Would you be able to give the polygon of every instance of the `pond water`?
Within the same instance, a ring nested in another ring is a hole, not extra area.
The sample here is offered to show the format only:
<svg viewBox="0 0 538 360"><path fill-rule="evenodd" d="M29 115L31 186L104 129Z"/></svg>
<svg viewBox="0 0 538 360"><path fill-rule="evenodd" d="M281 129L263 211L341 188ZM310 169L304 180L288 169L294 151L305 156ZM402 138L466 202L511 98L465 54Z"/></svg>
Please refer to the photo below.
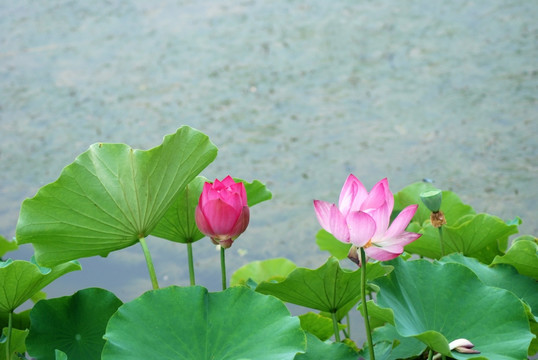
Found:
<svg viewBox="0 0 538 360"><path fill-rule="evenodd" d="M488 212L505 219L522 218L521 233L537 234L538 173L537 116L538 1L436 2L421 0L404 3L396 0L364 1L266 1L246 0L137 2L120 0L81 2L56 0L39 3L25 0L0 3L0 235L13 238L21 201L58 177L61 170L94 142L121 142L143 150L153 147L183 124L206 132L219 148L218 158L202 174L211 179L228 175L264 181L273 192L273 200L252 208L250 226L227 254L229 274L249 261L285 256L302 266L319 267L328 256L317 249L314 236L319 229L312 206L313 198L335 202L347 174L354 173L368 188L386 176L394 193L412 182L431 178L437 187L454 191L479 212ZM106 287L127 302L151 287L141 249L136 245L103 258L82 259L83 271L67 275L46 289L50 297L69 295L82 287ZM162 286L188 283L185 246L150 237L149 244ZM218 253L206 238L194 246L198 283L218 291L220 279ZM10 256L27 260L33 251L27 244Z"/></svg>

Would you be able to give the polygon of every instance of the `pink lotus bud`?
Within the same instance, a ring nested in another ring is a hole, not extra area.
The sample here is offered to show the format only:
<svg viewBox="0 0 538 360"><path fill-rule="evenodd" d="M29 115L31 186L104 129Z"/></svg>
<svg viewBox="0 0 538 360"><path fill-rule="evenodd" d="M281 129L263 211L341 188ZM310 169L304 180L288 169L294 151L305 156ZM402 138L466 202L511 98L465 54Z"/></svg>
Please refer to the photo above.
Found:
<svg viewBox="0 0 538 360"><path fill-rule="evenodd" d="M195 217L196 223L200 231L205 235L211 238L214 243L228 249L237 237L246 230L249 222L249 208L247 202L247 197L245 188L243 182L236 183L229 175L220 182L217 178L213 184L205 182L195 213Z"/></svg>
<svg viewBox="0 0 538 360"><path fill-rule="evenodd" d="M458 339L453 341L449 344L449 346L450 350L454 350L460 353L473 354L477 354L481 352L473 349L474 345L469 340L465 339Z"/></svg>

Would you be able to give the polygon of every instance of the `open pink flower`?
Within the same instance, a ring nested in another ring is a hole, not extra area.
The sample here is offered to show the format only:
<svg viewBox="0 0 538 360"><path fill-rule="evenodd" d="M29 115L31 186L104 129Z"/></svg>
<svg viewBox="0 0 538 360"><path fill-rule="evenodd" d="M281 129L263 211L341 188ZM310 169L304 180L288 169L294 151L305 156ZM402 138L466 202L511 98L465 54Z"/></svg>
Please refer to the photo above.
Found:
<svg viewBox="0 0 538 360"><path fill-rule="evenodd" d="M217 178L212 184L208 182L205 183L197 206L195 212L195 217L196 223L199 229L204 235L209 236L215 244L220 245L224 248L229 248L237 237L246 230L249 222L249 208L247 202L247 197L245 188L243 182L236 183L229 175L220 182Z"/></svg>
<svg viewBox="0 0 538 360"><path fill-rule="evenodd" d="M385 261L398 257L404 250L404 246L419 238L421 234L404 231L417 210L418 205L411 205L402 210L389 227L390 218L394 204L393 195L389 189L388 182L386 178L378 182L369 193L362 184L354 175L350 174L347 179L341 191L338 206L324 201L314 200L314 207L320 225L340 241L364 248L367 256L380 261Z"/></svg>

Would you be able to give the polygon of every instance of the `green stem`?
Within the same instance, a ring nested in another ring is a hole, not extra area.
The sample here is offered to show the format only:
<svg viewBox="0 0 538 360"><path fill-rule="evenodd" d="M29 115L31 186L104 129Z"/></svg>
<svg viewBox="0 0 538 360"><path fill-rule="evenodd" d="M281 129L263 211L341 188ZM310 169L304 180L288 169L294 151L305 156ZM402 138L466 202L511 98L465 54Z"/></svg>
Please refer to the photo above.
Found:
<svg viewBox="0 0 538 360"><path fill-rule="evenodd" d="M367 339L369 348L370 360L375 360L374 348L372 339L370 326L367 306L366 295L366 256L364 248L360 247L361 257L361 295L363 307L364 317L364 321Z"/></svg>
<svg viewBox="0 0 538 360"><path fill-rule="evenodd" d="M225 250L221 245L220 252L221 267L222 285L222 289L225 290L227 286L226 275L225 253Z"/></svg>
<svg viewBox="0 0 538 360"><path fill-rule="evenodd" d="M347 338L350 338L351 336L351 326L349 312L346 315L346 319L347 329L348 333Z"/></svg>
<svg viewBox="0 0 538 360"><path fill-rule="evenodd" d="M190 285L193 286L195 285L195 278L194 267L193 258L192 243L187 243L188 255L189 274L190 276Z"/></svg>
<svg viewBox="0 0 538 360"><path fill-rule="evenodd" d="M159 288L157 278L151 256L144 237L143 237L139 239L139 241L142 247L147 265L152 284L154 290Z"/></svg>
<svg viewBox="0 0 538 360"><path fill-rule="evenodd" d="M336 316L336 312L331 312L333 323L334 332L335 336L335 340L336 342L340 342L341 341L340 336L338 325L337 317Z"/></svg>
<svg viewBox="0 0 538 360"><path fill-rule="evenodd" d="M430 348L428 356L428 360L432 360L433 358L433 350L431 349Z"/></svg>
<svg viewBox="0 0 538 360"><path fill-rule="evenodd" d="M442 226L438 228L440 240L440 243L441 257L444 257L445 253L444 252L444 244L443 237Z"/></svg>
<svg viewBox="0 0 538 360"><path fill-rule="evenodd" d="M6 339L6 359L9 360L11 357L11 351L10 347L12 330L13 314L13 313L11 310L8 315L8 327Z"/></svg>

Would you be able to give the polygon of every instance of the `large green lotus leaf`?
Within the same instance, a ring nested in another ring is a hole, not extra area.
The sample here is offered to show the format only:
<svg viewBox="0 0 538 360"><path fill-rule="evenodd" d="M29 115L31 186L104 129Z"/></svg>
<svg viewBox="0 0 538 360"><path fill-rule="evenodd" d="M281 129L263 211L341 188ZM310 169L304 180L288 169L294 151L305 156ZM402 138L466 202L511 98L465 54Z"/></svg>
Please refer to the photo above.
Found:
<svg viewBox="0 0 538 360"><path fill-rule="evenodd" d="M263 281L267 281L271 282L284 280L297 266L291 261L285 258L276 258L260 261L254 261L244 265L235 271L232 275L230 281L230 286L247 285L249 279L257 284Z"/></svg>
<svg viewBox="0 0 538 360"><path fill-rule="evenodd" d="M498 264L489 267L479 262L473 258L467 258L460 254L452 254L441 259L441 262L446 263L452 262L461 264L472 270L484 284L501 288L511 291L522 300L530 307L529 314L529 318L531 329L534 335L538 335L535 323L538 318L538 283L532 278L519 274L513 267L506 264ZM532 343L529 352L532 356L538 349L538 338L535 338Z"/></svg>
<svg viewBox="0 0 538 360"><path fill-rule="evenodd" d="M503 264L490 267L481 263L477 259L465 257L461 254L452 254L441 259L440 262L445 263L458 263L467 267L473 271L484 284L505 289L510 291L528 304L531 308L536 317L538 315L538 283L534 280L526 276L521 275L511 266Z"/></svg>
<svg viewBox="0 0 538 360"><path fill-rule="evenodd" d="M166 136L162 144L150 150L136 150L124 144L95 144L64 169L56 181L41 188L34 197L23 202L15 235L19 244L33 243L38 263L49 267L69 260L97 255L106 256L111 252L133 245L141 238L149 235L183 187L187 184L216 157L217 150L206 135L185 125L174 134Z"/></svg>
<svg viewBox="0 0 538 360"><path fill-rule="evenodd" d="M502 254L503 243L505 243L510 235L517 233L519 227L515 224L506 224L501 218L487 214L477 214L475 215L467 215L455 222L455 226L446 225L442 227L444 249L445 255L456 252L460 252L467 256L476 258L485 263L489 264L496 255ZM441 258L439 230L433 227L429 221L426 221L422 228L415 223L412 223L407 230L423 234L420 238L405 247L406 251L412 253L431 258Z"/></svg>
<svg viewBox="0 0 538 360"><path fill-rule="evenodd" d="M350 249L352 245L344 243L335 238L332 234L321 228L316 235L316 242L319 247L321 251L327 251L333 256L341 260L347 258Z"/></svg>
<svg viewBox="0 0 538 360"><path fill-rule="evenodd" d="M12 329L10 344L10 353L12 354L9 360L19 360L22 358L17 355L17 353L24 354L26 351L25 340L28 334L28 330ZM0 341L0 360L6 360L6 338L8 329L4 327L2 334L2 341Z"/></svg>
<svg viewBox="0 0 538 360"><path fill-rule="evenodd" d="M348 360L356 360L358 356L357 352L347 345L343 343L324 342L320 340L315 336L307 332L306 334L307 340L307 349L305 353L300 353L295 356L294 360L325 360L329 359Z"/></svg>
<svg viewBox="0 0 538 360"><path fill-rule="evenodd" d="M348 306L350 302L355 303L359 300L361 288L361 275L360 270L352 271L341 268L338 259L334 257L330 257L325 264L315 270L304 268L298 268L291 272L286 279L278 283L266 282L261 282L255 290L261 293L275 296L283 301L327 312L337 312L340 308ZM371 280L383 275L388 271L379 263L375 263L367 268L367 279Z"/></svg>
<svg viewBox="0 0 538 360"><path fill-rule="evenodd" d="M14 241L9 241L5 238L2 236L0 236L0 260L7 252L16 250L18 247L17 243Z"/></svg>
<svg viewBox="0 0 538 360"><path fill-rule="evenodd" d="M419 195L423 192L435 189L433 185L423 182L418 182L409 185L394 195L394 209L398 211L403 210L407 205L418 204L418 208L412 220L421 224L430 219L431 212L422 202ZM473 214L475 213L471 206L464 204L456 194L450 191L442 191L442 201L441 210L444 214L447 221L448 225L452 225L460 218L466 215Z"/></svg>
<svg viewBox="0 0 538 360"><path fill-rule="evenodd" d="M4 313L8 313L12 311L29 299L47 285L59 277L69 272L77 270L82 270L80 264L75 261L64 263L51 268L40 267L32 261L14 260L9 259L4 262L0 262L0 287L4 290L0 292L0 312Z"/></svg>
<svg viewBox="0 0 538 360"><path fill-rule="evenodd" d="M502 263L511 265L516 268L519 273L530 277L538 281L538 245L535 241L521 240L513 243L504 256L496 256L491 264L502 264Z"/></svg>
<svg viewBox="0 0 538 360"><path fill-rule="evenodd" d="M382 307L393 309L394 317L394 325L401 336L417 338L435 351L457 359L522 359L526 357L528 348L533 336L530 331L524 305L516 296L507 290L484 285L472 271L463 265L453 263L441 264L420 260L405 262L398 258L388 262L394 265L394 270L387 276L374 281L380 288L377 298L378 304ZM472 342L481 354L471 357L449 350L448 343L458 338L465 338Z"/></svg>
<svg viewBox="0 0 538 360"><path fill-rule="evenodd" d="M175 200L153 230L151 234L154 236L181 243L192 243L201 239L206 236L201 233L196 225L195 216L195 209L197 205L205 182L208 181L205 177L198 176L188 184L180 191Z"/></svg>
<svg viewBox="0 0 538 360"><path fill-rule="evenodd" d="M178 360L237 360L242 359L275 360L293 359L296 353L305 350L305 337L298 318L292 317L284 304L273 297L261 295L245 287L234 287L218 293L208 293L207 289L199 286L187 287L173 286L147 292L140 297L120 307L110 319L105 336L106 342L102 355L103 360L171 359Z"/></svg>
<svg viewBox="0 0 538 360"><path fill-rule="evenodd" d="M151 234L158 237L181 243L192 243L202 239L205 235L201 233L197 227L195 219L195 210L202 192L204 183L210 181L204 177L198 176L188 184L180 191L175 200L153 230ZM247 194L248 205L252 206L260 202L271 199L272 195L270 191L260 181L254 180L251 184L241 179L233 179L237 182L240 181L244 183Z"/></svg>
<svg viewBox="0 0 538 360"><path fill-rule="evenodd" d="M55 350L61 350L70 358L80 360L100 359L100 355L104 344L103 336L109 319L122 303L114 294L106 290L98 288L89 288L78 291L74 295L40 301L35 305L30 314L31 322L30 332L26 341L28 353L37 360L55 360Z"/></svg>

